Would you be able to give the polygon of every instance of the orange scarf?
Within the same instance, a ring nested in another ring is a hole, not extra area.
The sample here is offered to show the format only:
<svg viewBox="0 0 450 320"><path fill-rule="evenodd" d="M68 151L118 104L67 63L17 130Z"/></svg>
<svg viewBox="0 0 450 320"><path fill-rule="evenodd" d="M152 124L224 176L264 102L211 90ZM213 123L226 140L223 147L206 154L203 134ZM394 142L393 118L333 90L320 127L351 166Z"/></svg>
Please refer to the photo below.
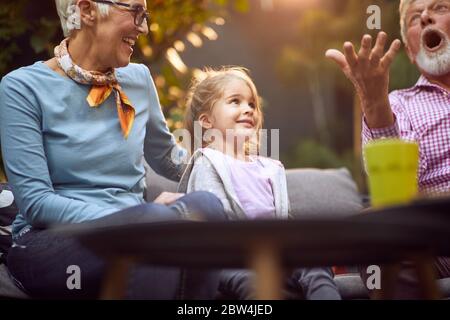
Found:
<svg viewBox="0 0 450 320"><path fill-rule="evenodd" d="M116 102L119 120L122 131L125 138L127 138L133 125L135 116L135 109L131 104L128 98L121 88L117 82L116 83L101 86L95 85L92 86L88 96L87 101L90 107L99 107L109 96L114 89L116 93Z"/></svg>
<svg viewBox="0 0 450 320"><path fill-rule="evenodd" d="M73 63L68 52L67 46L68 42L68 38L66 38L54 50L58 65L67 75L69 77L78 83L92 85L92 86L86 99L90 107L99 107L110 95L114 90L116 101L118 116L122 132L126 140L127 139L133 125L135 116L135 110L128 98L118 83L114 70L104 73L93 71L87 71Z"/></svg>

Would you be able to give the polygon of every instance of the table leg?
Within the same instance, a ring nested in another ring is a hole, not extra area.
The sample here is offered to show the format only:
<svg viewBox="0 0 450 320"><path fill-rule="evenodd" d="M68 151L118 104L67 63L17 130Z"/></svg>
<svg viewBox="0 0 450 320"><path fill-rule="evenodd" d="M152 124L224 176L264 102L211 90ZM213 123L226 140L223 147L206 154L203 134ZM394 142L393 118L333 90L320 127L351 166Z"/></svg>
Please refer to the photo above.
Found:
<svg viewBox="0 0 450 320"><path fill-rule="evenodd" d="M278 249L274 246L263 244L252 246L250 253L250 263L252 268L256 274L256 298L259 300L278 300L282 299L281 289L282 281L282 270L278 253Z"/></svg>
<svg viewBox="0 0 450 320"><path fill-rule="evenodd" d="M418 277L419 284L422 290L423 295L425 299L435 300L443 298L441 294L436 281L436 272L433 266L433 257L426 255L421 255L414 258L416 266Z"/></svg>
<svg viewBox="0 0 450 320"><path fill-rule="evenodd" d="M116 258L111 261L107 264L107 268L103 284L101 295L101 300L117 300L125 298L126 287L127 283L127 275L132 262L130 259L124 258Z"/></svg>

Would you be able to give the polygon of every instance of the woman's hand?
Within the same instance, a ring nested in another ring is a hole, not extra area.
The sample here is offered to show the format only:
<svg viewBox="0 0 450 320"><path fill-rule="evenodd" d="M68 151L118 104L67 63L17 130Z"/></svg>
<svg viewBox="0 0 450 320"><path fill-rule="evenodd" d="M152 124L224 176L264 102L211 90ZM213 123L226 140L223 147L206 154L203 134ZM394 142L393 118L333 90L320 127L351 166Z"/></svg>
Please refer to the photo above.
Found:
<svg viewBox="0 0 450 320"><path fill-rule="evenodd" d="M381 31L378 36L374 47L372 49L372 37L369 35L364 35L361 42L361 47L357 55L352 42L345 42L343 48L344 53L334 49L327 50L326 56L337 63L345 75L353 84L361 102L361 106L366 118L367 123L369 127L374 128L386 127L393 124L394 120L392 112L390 107L388 95L389 85L389 69L401 46L401 42L397 39L393 41L388 51L384 55L384 50L387 39L387 34Z"/></svg>
<svg viewBox="0 0 450 320"><path fill-rule="evenodd" d="M163 192L152 202L164 205L169 205L173 203L186 194L182 193L175 193L167 192Z"/></svg>

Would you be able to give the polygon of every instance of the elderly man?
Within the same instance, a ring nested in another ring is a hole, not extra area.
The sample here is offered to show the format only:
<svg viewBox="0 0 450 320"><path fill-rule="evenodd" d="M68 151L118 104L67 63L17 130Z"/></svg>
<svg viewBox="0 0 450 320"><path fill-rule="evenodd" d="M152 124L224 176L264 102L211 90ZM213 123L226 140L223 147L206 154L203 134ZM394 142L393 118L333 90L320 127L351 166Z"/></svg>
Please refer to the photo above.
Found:
<svg viewBox="0 0 450 320"><path fill-rule="evenodd" d="M364 116L362 133L363 143L382 137L399 137L406 140L416 140L420 145L419 189L425 193L450 192L450 0L402 0L400 3L401 33L409 59L421 72L420 78L413 87L388 94L389 68L401 45L399 40L394 41L385 54L384 49L387 39L387 34L380 32L373 47L371 38L368 34L363 37L360 50L357 54L352 43L346 42L343 47L343 53L333 49L327 51L326 56L336 62L347 77L352 82L359 97ZM418 297L414 284L414 276L412 270L406 269L401 273L400 282L402 290L398 290L398 296L404 298ZM435 262L437 273L440 277L450 277L450 258L438 258Z"/></svg>

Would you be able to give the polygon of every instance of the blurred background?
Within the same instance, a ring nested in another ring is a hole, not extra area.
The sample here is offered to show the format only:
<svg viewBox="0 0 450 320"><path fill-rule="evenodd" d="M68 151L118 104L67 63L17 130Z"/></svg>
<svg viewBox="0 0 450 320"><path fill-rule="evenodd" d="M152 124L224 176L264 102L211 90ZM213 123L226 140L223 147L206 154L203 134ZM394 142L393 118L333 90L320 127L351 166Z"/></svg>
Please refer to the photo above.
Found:
<svg viewBox="0 0 450 320"><path fill-rule="evenodd" d="M381 28L389 34L390 41L400 37L399 29L398 0L160 0L150 0L146 2L151 13L149 36L140 38L132 60L150 66L159 93L161 104L171 129L181 128L184 111L185 94L193 74L205 66L238 65L249 69L263 100L266 129L280 129L280 150L281 160L287 168L300 167L333 168L345 166L350 169L361 190L366 191L360 156L360 128L361 116L352 86L335 64L324 57L325 51L329 48L341 49L344 41L349 40L359 45L362 34L369 33L376 37L377 30L368 30L366 22L370 15L366 9L371 5L378 5L381 9ZM16 0L12 1L1 0L0 11L0 78L12 70L53 56L53 48L63 37L53 1ZM391 90L412 85L418 79L418 74L403 52L397 56L391 71ZM5 180L4 174L0 171L0 179Z"/></svg>

